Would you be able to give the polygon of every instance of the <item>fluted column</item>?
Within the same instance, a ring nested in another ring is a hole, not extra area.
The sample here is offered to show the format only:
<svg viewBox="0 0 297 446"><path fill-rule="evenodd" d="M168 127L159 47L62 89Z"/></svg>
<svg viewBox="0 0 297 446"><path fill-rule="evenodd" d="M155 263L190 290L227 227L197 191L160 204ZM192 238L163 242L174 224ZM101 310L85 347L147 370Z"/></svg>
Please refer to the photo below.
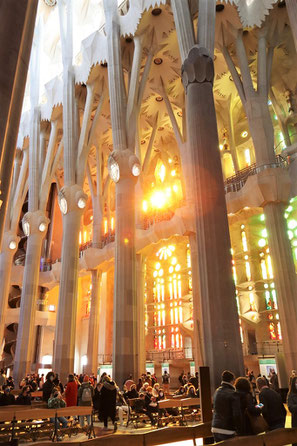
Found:
<svg viewBox="0 0 297 446"><path fill-rule="evenodd" d="M5 321L8 305L8 299L11 281L11 274L13 258L18 246L19 238L15 236L15 234L10 231L4 233L2 246L2 250L0 256L0 281L1 285L0 290L0 358L2 354L2 348L4 339Z"/></svg>
<svg viewBox="0 0 297 446"><path fill-rule="evenodd" d="M0 35L1 46L0 57L0 65L7 67L1 71L0 80L0 101L1 105L0 124L0 143L1 161L0 170L1 196L0 198L3 202L0 208L0 247L2 240L4 225L10 190L14 158L15 154L19 123L21 115L23 98L25 89L31 49L34 31L38 0L22 1L12 0L8 2L2 1L1 4L0 27L1 30Z"/></svg>
<svg viewBox="0 0 297 446"><path fill-rule="evenodd" d="M91 270L91 275L92 279L91 304L89 322L88 337L87 356L87 360L86 373L90 374L95 373L96 375L98 364L98 341L99 337L100 305L100 292L101 272L96 270Z"/></svg>
<svg viewBox="0 0 297 446"><path fill-rule="evenodd" d="M39 279L41 250L44 237L46 233L49 221L42 211L27 212L22 221L24 233L28 236L27 243L26 259L23 278L23 284L21 296L21 300L20 315L17 338L14 367L13 374L16 384L30 371L31 367L33 347L34 343L34 333L36 310L36 303Z"/></svg>
<svg viewBox="0 0 297 446"><path fill-rule="evenodd" d="M136 268L137 300L137 319L136 317L137 325L137 345L136 368L135 366L136 374L135 379L145 372L146 359L145 340L145 319L144 296L144 263L142 254L136 254Z"/></svg>
<svg viewBox="0 0 297 446"><path fill-rule="evenodd" d="M194 173L195 207L195 220L197 240L198 261L198 273L201 302L192 302L197 306L201 305L201 315L203 334L203 345L205 365L210 367L212 385L216 386L220 381L221 372L227 368L239 375L243 373L243 358L240 338L238 317L235 296L235 288L232 276L230 241L220 156L218 149L217 127L213 95L213 83L214 71L213 62L207 50L196 45L190 51L182 67L182 75L184 86L186 91L187 129L189 149L191 153Z"/></svg>
<svg viewBox="0 0 297 446"><path fill-rule="evenodd" d="M69 187L65 186L59 191L59 205L63 215L63 227L62 256L61 275L55 337L54 364L54 369L60 376L61 381L65 382L69 373L73 372L74 364L75 339L77 308L77 292L79 245L79 239L80 223L84 207L80 208L80 203L86 203L88 197L79 186L74 185Z"/></svg>
<svg viewBox="0 0 297 446"><path fill-rule="evenodd" d="M297 8L296 1L294 0L286 0L286 5L289 19L294 40L296 50L297 52Z"/></svg>
<svg viewBox="0 0 297 446"><path fill-rule="evenodd" d="M297 347L296 343L297 321L297 285L295 268L292 253L291 245L287 235L287 227L284 215L285 206L278 203L268 203L264 208L269 247L272 263L274 276L274 280L277 292L277 299L282 333L284 357L288 374L297 367Z"/></svg>

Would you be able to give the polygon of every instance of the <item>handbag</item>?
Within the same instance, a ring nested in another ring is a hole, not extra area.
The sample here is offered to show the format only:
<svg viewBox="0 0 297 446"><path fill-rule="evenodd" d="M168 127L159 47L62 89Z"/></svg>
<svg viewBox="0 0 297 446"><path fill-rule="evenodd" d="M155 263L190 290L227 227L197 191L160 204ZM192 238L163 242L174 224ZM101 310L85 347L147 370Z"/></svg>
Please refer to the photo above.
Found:
<svg viewBox="0 0 297 446"><path fill-rule="evenodd" d="M259 434L268 430L270 428L269 427L266 421L262 415L262 414L256 415L258 416L250 414L246 408L245 412L247 417L249 418L252 430L255 435Z"/></svg>

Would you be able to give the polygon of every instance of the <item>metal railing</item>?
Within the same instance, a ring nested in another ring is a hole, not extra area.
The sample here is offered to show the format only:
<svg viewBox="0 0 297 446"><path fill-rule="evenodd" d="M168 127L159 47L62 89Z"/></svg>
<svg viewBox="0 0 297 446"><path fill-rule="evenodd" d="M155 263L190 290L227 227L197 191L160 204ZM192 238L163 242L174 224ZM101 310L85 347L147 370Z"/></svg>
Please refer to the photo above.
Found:
<svg viewBox="0 0 297 446"><path fill-rule="evenodd" d="M240 171L235 175L229 178L224 182L225 192L226 194L230 192L236 192L240 190L245 184L249 176L255 175L267 169L276 168L280 167L284 168L288 166L287 160L280 155L275 156L275 162L261 165L252 164L252 165Z"/></svg>
<svg viewBox="0 0 297 446"><path fill-rule="evenodd" d="M283 352L283 346L281 341L276 341L268 340L270 341L266 341L258 342L256 343L257 347L257 354L260 355L273 355L280 352Z"/></svg>
<svg viewBox="0 0 297 446"><path fill-rule="evenodd" d="M192 348L188 347L184 347L186 348L178 349L154 350L147 351L146 356L146 360L150 361L163 362L168 360L185 359L189 359L189 360L193 359L192 350Z"/></svg>

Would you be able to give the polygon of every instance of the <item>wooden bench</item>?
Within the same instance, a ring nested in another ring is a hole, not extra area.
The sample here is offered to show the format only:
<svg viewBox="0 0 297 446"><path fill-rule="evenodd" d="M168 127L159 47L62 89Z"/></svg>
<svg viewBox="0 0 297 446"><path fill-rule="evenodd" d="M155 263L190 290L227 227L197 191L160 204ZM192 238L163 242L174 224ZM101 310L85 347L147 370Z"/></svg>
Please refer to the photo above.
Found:
<svg viewBox="0 0 297 446"><path fill-rule="evenodd" d="M144 409L144 412L138 412L135 408L136 403L139 399L140 398L137 398L133 399L128 399L127 404L128 402L128 417L126 425L127 428L130 423L132 423L135 428L137 429L140 422L146 421L150 421L150 420ZM155 416L152 414L156 422L158 421L158 415L156 412Z"/></svg>
<svg viewBox="0 0 297 446"><path fill-rule="evenodd" d="M187 424L187 420L190 414L191 419L196 420L194 419L200 420L200 410L199 412L200 404L200 398L184 398L180 399L167 399L159 401L159 409L178 408L180 411L180 425ZM193 407L197 407L197 411L193 413ZM166 416L165 419L166 421Z"/></svg>
<svg viewBox="0 0 297 446"><path fill-rule="evenodd" d="M31 408L31 406L15 406L8 406L0 411L0 423L0 440L6 441L7 439L11 441L17 438L30 438L34 441L38 438L42 436L50 437L53 441L57 440L60 435L67 434L70 436L74 433L78 433L78 427L71 425L66 428L59 428L57 420L58 417L64 417L84 415L91 415L91 426L85 431L89 439L93 436L95 439L95 433L93 425L92 407L77 406L53 409L43 408ZM51 418L55 418L55 423L54 424L48 420Z"/></svg>

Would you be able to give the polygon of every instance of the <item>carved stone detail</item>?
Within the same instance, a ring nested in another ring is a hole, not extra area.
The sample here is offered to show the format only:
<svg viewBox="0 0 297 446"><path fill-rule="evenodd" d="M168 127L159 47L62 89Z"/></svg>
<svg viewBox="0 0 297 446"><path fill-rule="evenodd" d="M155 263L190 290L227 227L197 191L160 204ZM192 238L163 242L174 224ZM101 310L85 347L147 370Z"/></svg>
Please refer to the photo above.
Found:
<svg viewBox="0 0 297 446"><path fill-rule="evenodd" d="M190 49L188 56L185 60L182 66L182 79L185 89L187 89L188 85L192 83L200 83L209 82L213 83L214 75L214 66L213 61L207 49L199 46L200 45L195 45Z"/></svg>

